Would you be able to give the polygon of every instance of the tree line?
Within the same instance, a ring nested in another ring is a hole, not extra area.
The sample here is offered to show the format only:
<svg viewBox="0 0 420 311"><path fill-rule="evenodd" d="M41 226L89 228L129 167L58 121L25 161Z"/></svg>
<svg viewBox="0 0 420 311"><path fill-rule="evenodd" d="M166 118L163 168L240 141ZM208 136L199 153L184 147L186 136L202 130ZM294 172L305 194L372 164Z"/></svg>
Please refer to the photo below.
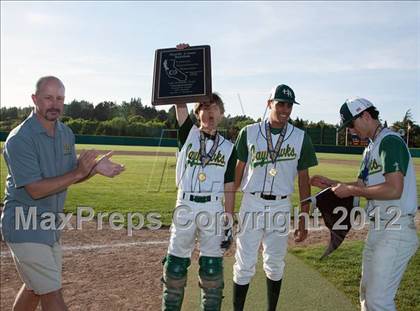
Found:
<svg viewBox="0 0 420 311"><path fill-rule="evenodd" d="M124 101L120 104L110 101L103 101L96 105L85 100L74 100L64 106L64 112L61 120L71 128L75 134L91 135L129 136L144 137L160 137L162 129L177 129L177 124L174 106L167 111L159 110L153 106L143 105L140 98L131 98L130 101ZM0 131L8 132L24 120L32 111L34 107L1 107L0 112ZM401 121L394 122L391 127L402 134L403 138L407 139L407 133L410 147L420 147L420 127L414 120L409 109ZM221 122L220 128L224 129L224 134L233 141L244 126L259 121L244 115L234 116L226 115ZM297 117L290 122L300 128L335 129L339 124L330 124L323 121L314 122ZM338 144L344 144L345 138L345 130L338 133ZM176 132L172 131L172 137L176 137ZM195 118L191 110L191 118Z"/></svg>

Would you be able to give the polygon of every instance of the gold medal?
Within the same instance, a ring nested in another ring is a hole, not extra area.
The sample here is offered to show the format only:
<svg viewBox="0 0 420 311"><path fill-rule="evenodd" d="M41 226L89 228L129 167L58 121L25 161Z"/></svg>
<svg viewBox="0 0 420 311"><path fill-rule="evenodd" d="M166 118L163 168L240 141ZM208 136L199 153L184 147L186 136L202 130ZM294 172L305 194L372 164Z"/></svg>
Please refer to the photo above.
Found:
<svg viewBox="0 0 420 311"><path fill-rule="evenodd" d="M278 171L274 168L271 168L269 172L270 175L274 177L275 175L276 177L277 172Z"/></svg>
<svg viewBox="0 0 420 311"><path fill-rule="evenodd" d="M204 172L200 172L198 175L198 178L200 182L204 182L206 179L206 174Z"/></svg>

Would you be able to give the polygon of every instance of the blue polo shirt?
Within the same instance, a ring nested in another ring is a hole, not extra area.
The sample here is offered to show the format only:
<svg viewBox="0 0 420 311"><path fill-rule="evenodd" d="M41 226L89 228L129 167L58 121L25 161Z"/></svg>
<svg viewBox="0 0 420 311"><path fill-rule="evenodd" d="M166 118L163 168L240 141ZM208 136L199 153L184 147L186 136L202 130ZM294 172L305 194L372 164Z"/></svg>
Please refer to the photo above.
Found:
<svg viewBox="0 0 420 311"><path fill-rule="evenodd" d="M25 190L24 186L43 179L64 175L77 167L77 158L75 148L75 137L71 130L61 122L57 120L54 137L50 137L33 112L24 122L10 132L4 145L3 153L9 172L6 181L4 208L1 220L1 229L4 240L11 243L32 242L52 245L60 239L60 233L58 229L61 221L57 214L63 212L67 190L36 200ZM45 220L55 215L55 229ZM25 229L24 221L30 221L28 225ZM21 211L19 215L15 214L17 210ZM28 212L35 209L34 213ZM43 220L45 226L41 226Z"/></svg>

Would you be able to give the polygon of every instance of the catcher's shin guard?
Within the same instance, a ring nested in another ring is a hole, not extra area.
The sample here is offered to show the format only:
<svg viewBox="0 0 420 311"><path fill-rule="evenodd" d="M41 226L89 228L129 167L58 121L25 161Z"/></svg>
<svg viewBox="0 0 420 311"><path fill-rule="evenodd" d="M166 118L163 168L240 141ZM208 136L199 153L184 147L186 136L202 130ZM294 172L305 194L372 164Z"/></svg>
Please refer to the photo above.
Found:
<svg viewBox="0 0 420 311"><path fill-rule="evenodd" d="M199 263L200 267L199 272L199 284L201 288L201 309L207 311L217 311L221 309L222 297L224 285L223 274L223 257L213 257L201 256L199 259Z"/></svg>
<svg viewBox="0 0 420 311"><path fill-rule="evenodd" d="M247 293L249 286L249 284L243 285L239 285L234 282L233 285L233 310L236 311L243 311Z"/></svg>
<svg viewBox="0 0 420 311"><path fill-rule="evenodd" d="M266 278L267 290L267 304L268 302L267 309L269 311L275 311L278 302L282 281L283 280L275 281L271 280L268 278Z"/></svg>
<svg viewBox="0 0 420 311"><path fill-rule="evenodd" d="M184 295L184 291L187 281L187 270L190 264L190 258L182 258L167 254L163 261L164 266L163 269L163 276L162 281L163 285L162 306L162 310L167 311L174 311L181 310Z"/></svg>

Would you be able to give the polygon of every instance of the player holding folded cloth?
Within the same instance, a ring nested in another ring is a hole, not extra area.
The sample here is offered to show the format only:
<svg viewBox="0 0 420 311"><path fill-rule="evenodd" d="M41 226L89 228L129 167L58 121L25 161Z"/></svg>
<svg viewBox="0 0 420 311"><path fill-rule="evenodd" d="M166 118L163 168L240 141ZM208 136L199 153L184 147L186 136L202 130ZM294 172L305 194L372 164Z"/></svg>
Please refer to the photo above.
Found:
<svg viewBox="0 0 420 311"><path fill-rule="evenodd" d="M349 183L344 183L317 175L312 177L311 184L321 188L331 187L337 197L343 198L354 196L366 197L367 201L366 211L370 219L369 230L363 251L362 266L362 273L360 285L360 302L362 311L377 311L382 310L395 311L396 307L394 299L405 270L409 261L418 249L418 239L414 220L417 208L417 196L415 172L413 162L408 147L398 134L383 126L379 119L379 112L371 102L364 98L347 99L340 109L342 128L347 127L352 134L356 134L361 139L369 139L370 143L365 149L357 181Z"/></svg>

